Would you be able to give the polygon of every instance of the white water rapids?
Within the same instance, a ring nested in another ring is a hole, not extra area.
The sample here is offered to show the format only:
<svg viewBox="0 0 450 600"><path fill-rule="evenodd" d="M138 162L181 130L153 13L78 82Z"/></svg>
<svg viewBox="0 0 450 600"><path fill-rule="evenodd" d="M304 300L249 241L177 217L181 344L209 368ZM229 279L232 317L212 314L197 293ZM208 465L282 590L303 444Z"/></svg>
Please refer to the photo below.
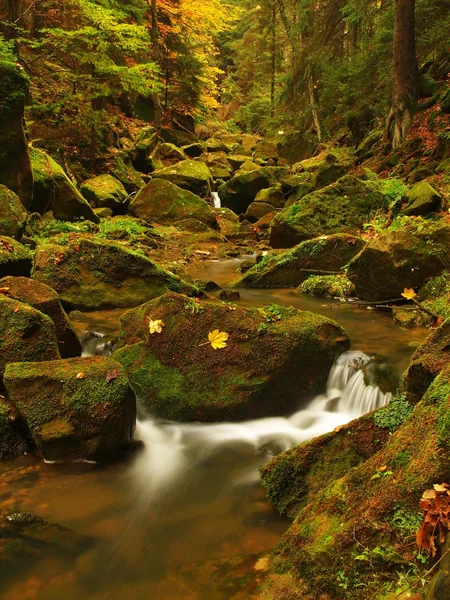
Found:
<svg viewBox="0 0 450 600"><path fill-rule="evenodd" d="M147 500L161 499L180 479L196 468L200 468L217 457L218 453L240 452L250 456L245 469L239 469L233 474L230 483L236 485L252 483L258 479L258 467L269 460L273 451L283 451L330 431L362 415L388 403L392 397L391 393L384 394L378 387L365 384L362 368L370 361L370 357L361 352L347 352L340 356L331 370L328 380L326 393L313 399L308 406L287 418L281 417L264 418L238 423L165 423L147 419L137 421L136 438L142 440L145 447L133 467L135 478L141 481Z"/></svg>

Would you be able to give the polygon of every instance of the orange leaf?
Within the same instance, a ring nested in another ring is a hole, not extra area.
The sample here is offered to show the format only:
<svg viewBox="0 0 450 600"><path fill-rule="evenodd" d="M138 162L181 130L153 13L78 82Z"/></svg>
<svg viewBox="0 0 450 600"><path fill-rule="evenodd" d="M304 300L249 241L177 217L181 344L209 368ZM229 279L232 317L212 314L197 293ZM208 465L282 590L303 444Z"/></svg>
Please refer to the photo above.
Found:
<svg viewBox="0 0 450 600"><path fill-rule="evenodd" d="M108 372L106 376L106 382L108 383L113 380L117 378L120 374L119 369L115 368Z"/></svg>
<svg viewBox="0 0 450 600"><path fill-rule="evenodd" d="M77 372L76 378L80 380L85 378L85 373L83 372L79 372L78 374Z"/></svg>
<svg viewBox="0 0 450 600"><path fill-rule="evenodd" d="M8 287L0 287L0 293L5 294L7 294L8 293L10 288Z"/></svg>

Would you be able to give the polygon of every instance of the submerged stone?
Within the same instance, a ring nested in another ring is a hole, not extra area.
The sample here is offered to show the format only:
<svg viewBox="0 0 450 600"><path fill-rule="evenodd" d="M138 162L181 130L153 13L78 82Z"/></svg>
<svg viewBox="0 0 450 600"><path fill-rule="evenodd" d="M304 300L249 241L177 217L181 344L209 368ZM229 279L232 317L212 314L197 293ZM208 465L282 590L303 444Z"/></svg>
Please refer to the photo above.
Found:
<svg viewBox="0 0 450 600"><path fill-rule="evenodd" d="M6 369L4 380L10 400L25 419L39 454L47 461L69 462L83 460L104 461L117 451L122 450L130 443L135 428L136 412L135 398L123 369L116 361L106 357L85 357L36 363L24 362L9 364Z"/></svg>

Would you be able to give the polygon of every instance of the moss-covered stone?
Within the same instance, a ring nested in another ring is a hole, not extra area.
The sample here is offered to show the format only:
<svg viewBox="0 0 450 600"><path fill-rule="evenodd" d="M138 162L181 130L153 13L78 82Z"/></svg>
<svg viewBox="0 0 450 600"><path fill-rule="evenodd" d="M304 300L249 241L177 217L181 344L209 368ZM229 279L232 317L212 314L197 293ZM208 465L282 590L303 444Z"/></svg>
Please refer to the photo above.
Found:
<svg viewBox="0 0 450 600"><path fill-rule="evenodd" d="M263 288L284 288L297 287L312 274L303 270L305 269L328 270L339 271L363 248L364 243L360 238L342 234L323 236L302 242L294 248L278 254L268 254L239 281L235 285L246 287Z"/></svg>
<svg viewBox="0 0 450 600"><path fill-rule="evenodd" d="M213 183L211 173L206 164L201 161L187 160L183 160L171 166L156 170L153 174L154 178L164 179L179 187L189 191L201 197L209 197Z"/></svg>
<svg viewBox="0 0 450 600"><path fill-rule="evenodd" d="M128 195L122 183L110 174L103 174L94 178L84 181L80 188L80 190L85 199L95 208L108 208L112 210L114 214L121 214L126 212L126 208L125 201Z"/></svg>
<svg viewBox="0 0 450 600"><path fill-rule="evenodd" d="M0 235L11 237L20 240L26 224L27 214L22 203L16 194L4 186L0 184Z"/></svg>
<svg viewBox="0 0 450 600"><path fill-rule="evenodd" d="M237 213L244 213L260 191L275 186L278 180L282 178L286 173L286 169L279 167L258 167L257 169L246 171L240 171L229 181L222 185L219 189L219 194L222 201L222 205L229 208Z"/></svg>
<svg viewBox="0 0 450 600"><path fill-rule="evenodd" d="M36 363L30 362L20 362L7 365L4 380L11 401L24 417L39 453L44 459L53 461L104 460L116 451L124 448L131 441L135 426L136 412L136 403L123 368L116 361L106 357L85 357Z"/></svg>
<svg viewBox="0 0 450 600"><path fill-rule="evenodd" d="M402 209L402 214L409 216L423 216L433 212L438 211L441 207L441 197L437 191L428 183L426 181L422 181L414 185L408 194L408 202L405 208Z"/></svg>
<svg viewBox="0 0 450 600"><path fill-rule="evenodd" d="M140 130L137 135L131 152L132 167L141 173L147 174L155 170L155 164L152 155L159 144L163 142L162 138L158 134L153 126L147 126Z"/></svg>
<svg viewBox="0 0 450 600"><path fill-rule="evenodd" d="M0 278L8 275L29 276L31 268L32 260L31 254L27 248L17 241L10 237L4 236L0 236Z"/></svg>
<svg viewBox="0 0 450 600"><path fill-rule="evenodd" d="M351 175L346 175L334 183L322 189L305 196L298 202L281 211L273 221L270 231L270 242L273 248L286 248L305 240L324 234L341 233L356 233L362 226L375 212L387 207L387 201L380 193L375 191L368 185Z"/></svg>
<svg viewBox="0 0 450 600"><path fill-rule="evenodd" d="M344 275L322 275L324 276L313 275L307 279L301 284L300 288L303 293L314 296L323 297L333 297L346 298L355 294L355 288L352 282Z"/></svg>
<svg viewBox="0 0 450 600"><path fill-rule="evenodd" d="M69 234L67 243L63 246L55 243L45 243L40 245L35 255L31 277L51 286L59 295L63 303L72 309L89 310L135 306L164 293L169 290L174 290L191 295L198 295L199 291L195 287L169 272L162 269L144 255L128 249L119 243L87 236L80 239L79 235Z"/></svg>
<svg viewBox="0 0 450 600"><path fill-rule="evenodd" d="M240 419L277 414L294 409L302 398L320 391L335 357L348 346L348 339L344 331L332 321L314 314L275 306L258 309L237 308L231 312L227 304L203 301L199 303L177 294L167 294L126 313L121 319L121 344L127 344L114 354L114 358L124 365L135 393L153 416L178 420L193 420L206 421ZM217 329L229 333L227 347L215 351L208 340L208 334ZM149 334L148 319L163 321L165 325L162 334Z"/></svg>
<svg viewBox="0 0 450 600"><path fill-rule="evenodd" d="M365 300L376 301L399 298L405 288L420 288L428 279L441 273L450 260L450 226L442 221L434 222L411 219L399 230L389 231L368 243L360 253L350 262L347 274L352 280L355 285L357 296Z"/></svg>
<svg viewBox="0 0 450 600"><path fill-rule="evenodd" d="M195 194L187 190L183 189L164 179L154 179L141 189L130 204L129 209L129 213L148 222L171 222L183 219L192 218L202 222L211 227L217 227L217 222L216 217L211 207L201 198Z"/></svg>
<svg viewBox="0 0 450 600"><path fill-rule="evenodd" d="M27 446L23 438L14 426L10 409L6 403L0 398L0 460L6 460L18 457L26 453L27 451Z"/></svg>
<svg viewBox="0 0 450 600"><path fill-rule="evenodd" d="M135 169L127 152L122 151L116 153L111 157L110 157L106 166L106 170L123 184L128 193L132 193L137 191L145 185L144 179L142 178L141 173Z"/></svg>
<svg viewBox="0 0 450 600"><path fill-rule="evenodd" d="M9 276L0 280L0 287L7 287L7 297L30 305L49 317L53 321L55 328L56 336L60 353L63 358L75 357L81 354L81 344L64 310L61 305L58 295L53 289L46 285L35 280L23 277L13 277Z"/></svg>
<svg viewBox="0 0 450 600"><path fill-rule="evenodd" d="M48 211L52 211L56 219L63 221L74 221L82 218L98 224L99 220L90 206L73 184L59 165L48 155L40 149L31 148L30 153L34 178L34 191L33 202L30 210L43 214Z"/></svg>
<svg viewBox="0 0 450 600"><path fill-rule="evenodd" d="M165 167L170 166L188 158L185 154L182 149L178 148L175 144L164 142L165 143L158 144L154 151L152 152L151 157L153 164L154 170L160 169Z"/></svg>
<svg viewBox="0 0 450 600"><path fill-rule="evenodd" d="M262 190L257 194L255 198L255 202L263 202L271 205L275 208L281 208L284 206L285 200L281 184L277 184L279 185Z"/></svg>
<svg viewBox="0 0 450 600"><path fill-rule="evenodd" d="M317 190L322 188L333 183L345 175L347 168L341 164L335 163L330 164L325 161L324 163L319 166L312 179L312 183L313 187Z"/></svg>
<svg viewBox="0 0 450 600"><path fill-rule="evenodd" d="M19 64L0 61L0 183L16 193L23 205L27 208L31 206L33 195L33 177L27 143L23 127L25 102L28 96L29 86L29 81L23 69Z"/></svg>
<svg viewBox="0 0 450 600"><path fill-rule="evenodd" d="M235 171L239 169L247 162L251 162L248 155L242 155L238 154L240 155L229 155L227 156L227 160L231 166L234 171ZM255 168L259 168L259 166L255 164Z"/></svg>
<svg viewBox="0 0 450 600"><path fill-rule="evenodd" d="M0 385L6 365L13 362L24 361L40 361L51 360L60 358L57 343L54 324L49 317L27 304L8 298L0 293Z"/></svg>
<svg viewBox="0 0 450 600"><path fill-rule="evenodd" d="M272 204L269 204L261 201L257 202L255 201L249 205L245 214L245 219L251 223L254 223L265 216L274 212L274 208Z"/></svg>

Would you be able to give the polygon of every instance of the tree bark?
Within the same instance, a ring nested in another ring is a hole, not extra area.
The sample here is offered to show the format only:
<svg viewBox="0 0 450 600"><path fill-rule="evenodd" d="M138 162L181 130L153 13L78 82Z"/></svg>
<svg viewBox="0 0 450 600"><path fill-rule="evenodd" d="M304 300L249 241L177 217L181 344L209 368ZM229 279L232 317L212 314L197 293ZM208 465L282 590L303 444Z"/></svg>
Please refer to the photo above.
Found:
<svg viewBox="0 0 450 600"><path fill-rule="evenodd" d="M412 124L417 97L417 76L418 72L416 56L415 31L415 0L396 0L395 11L393 56L393 97L392 106L385 123L385 138L391 140L393 149L398 148L404 140Z"/></svg>
<svg viewBox="0 0 450 600"><path fill-rule="evenodd" d="M276 69L276 3L277 2L273 1L272 14L272 29L271 34L272 38L271 59L271 117L274 118L275 112L275 91Z"/></svg>
<svg viewBox="0 0 450 600"><path fill-rule="evenodd" d="M158 62L160 57L157 9L157 0L151 0L151 17L152 21L151 28L152 53L152 57L155 62ZM159 134L160 133L162 124L162 108L159 96L156 92L152 97L154 109L154 122L155 128Z"/></svg>

